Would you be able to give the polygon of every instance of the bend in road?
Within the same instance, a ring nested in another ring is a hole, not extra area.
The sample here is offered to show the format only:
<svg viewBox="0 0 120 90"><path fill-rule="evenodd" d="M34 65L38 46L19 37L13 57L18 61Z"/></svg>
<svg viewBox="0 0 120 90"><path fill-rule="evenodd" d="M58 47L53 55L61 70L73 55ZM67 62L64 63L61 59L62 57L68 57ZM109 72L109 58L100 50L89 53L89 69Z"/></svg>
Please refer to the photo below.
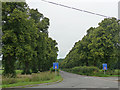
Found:
<svg viewBox="0 0 120 90"><path fill-rule="evenodd" d="M33 87L30 88L118 88L118 80L117 82L118 78L119 77L100 77L86 76L79 75L66 72L62 71L60 73L63 78L63 81L59 83L48 85L43 85L45 84Z"/></svg>

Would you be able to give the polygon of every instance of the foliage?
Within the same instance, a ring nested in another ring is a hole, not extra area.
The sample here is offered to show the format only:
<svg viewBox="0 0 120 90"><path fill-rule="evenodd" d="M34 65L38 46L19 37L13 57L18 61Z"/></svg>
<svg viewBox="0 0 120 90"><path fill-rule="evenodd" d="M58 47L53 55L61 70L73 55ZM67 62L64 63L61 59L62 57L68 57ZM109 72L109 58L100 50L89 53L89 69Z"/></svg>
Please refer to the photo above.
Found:
<svg viewBox="0 0 120 90"><path fill-rule="evenodd" d="M24 12L22 12L27 10L24 8L28 6L24 3L4 3L6 2L2 3L3 7L2 8L2 23L3 21L2 29L3 33L2 40L2 49L3 57L2 64L3 62L4 71L3 75L10 76L14 77L16 75L15 70L15 65L14 65L16 60L16 56L15 58L16 53L15 53L18 42L17 34L19 33L19 29L21 32L21 29L18 28L20 23L19 20L25 21L23 20L25 19L21 19L26 17L27 18ZM17 9L15 8L20 7Z"/></svg>
<svg viewBox="0 0 120 90"><path fill-rule="evenodd" d="M50 69L51 74L53 72L55 72L55 68L54 70L52 66ZM57 69L56 70L59 74L59 69Z"/></svg>
<svg viewBox="0 0 120 90"><path fill-rule="evenodd" d="M90 75L99 71L100 70L96 67L92 66L78 66L80 67L76 67L69 69L64 69L67 70L69 72L71 72L83 75Z"/></svg>
<svg viewBox="0 0 120 90"><path fill-rule="evenodd" d="M61 59L58 59L59 67L61 68L62 63L64 59L63 58L59 58Z"/></svg>
<svg viewBox="0 0 120 90"><path fill-rule="evenodd" d="M22 74L27 74L36 73L39 71L47 71L51 67L53 62L56 61L58 48L56 47L57 43L57 42L48 36L49 20L49 19L39 12L38 11L37 9L30 9L26 3L20 2L15 2L17 3L11 2L3 2L2 13L2 20L3 24L2 27L3 32L2 39L2 51L3 57L2 62L4 69L3 75L9 77L15 77L16 75L15 69L23 69Z"/></svg>
<svg viewBox="0 0 120 90"><path fill-rule="evenodd" d="M62 69L65 71L78 74L82 75L93 76L105 77L114 76L118 76L120 74L119 70L115 69L116 70L109 70L105 71L105 75L104 72L104 70L101 70L96 67L92 66L78 66L80 67L75 67L67 69Z"/></svg>
<svg viewBox="0 0 120 90"><path fill-rule="evenodd" d="M95 66L101 69L102 69L102 65L103 63L107 63L108 65L108 69L114 69L119 68L119 56L120 50L118 45L119 41L118 42L119 34L119 27L118 22L116 18L106 18L100 22L98 27L95 28L91 27L91 28L87 30L87 33L82 39L75 43L74 47L71 50L67 55L62 63L61 67L64 68L72 68L78 66Z"/></svg>

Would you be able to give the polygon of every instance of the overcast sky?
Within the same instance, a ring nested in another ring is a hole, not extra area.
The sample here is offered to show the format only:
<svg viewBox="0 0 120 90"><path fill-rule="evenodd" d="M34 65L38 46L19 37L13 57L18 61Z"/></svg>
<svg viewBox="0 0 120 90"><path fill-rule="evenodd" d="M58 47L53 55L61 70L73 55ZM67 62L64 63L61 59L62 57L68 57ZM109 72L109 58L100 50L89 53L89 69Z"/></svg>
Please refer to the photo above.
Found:
<svg viewBox="0 0 120 90"><path fill-rule="evenodd" d="M37 8L39 12L43 14L44 16L49 18L50 19L49 36L53 38L53 39L57 41L59 50L58 54L58 58L64 58L69 52L77 41L82 39L85 34L86 36L86 31L91 27L97 27L99 22L100 22L105 18L100 16L92 15L87 13L74 10L59 6L58 6L44 2L40 0L26 0L27 3L30 8L34 8L35 9ZM53 2L62 4L77 8L84 10L90 11L101 14L112 17L118 17L118 1L120 0L47 0Z"/></svg>

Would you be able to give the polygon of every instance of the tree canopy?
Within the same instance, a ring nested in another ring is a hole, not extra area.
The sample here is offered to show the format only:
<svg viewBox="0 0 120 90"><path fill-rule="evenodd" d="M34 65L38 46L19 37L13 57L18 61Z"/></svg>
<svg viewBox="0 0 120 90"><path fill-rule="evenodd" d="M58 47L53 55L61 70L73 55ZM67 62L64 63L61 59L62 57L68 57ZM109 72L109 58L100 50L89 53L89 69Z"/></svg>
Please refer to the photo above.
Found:
<svg viewBox="0 0 120 90"><path fill-rule="evenodd" d="M119 39L119 27L118 22L116 18L105 18L103 21L98 24L99 26L95 28L96 27L92 27L87 30L87 33L82 39L75 43L74 47L71 50L67 55L65 59L62 63L61 67L64 68L71 68L77 66L96 66L100 68L102 68L102 64L107 62L109 70L110 69L119 68L118 66L119 64L118 60L119 58L119 52L120 52L118 48L119 48L117 44Z"/></svg>
<svg viewBox="0 0 120 90"><path fill-rule="evenodd" d="M14 77L16 74L15 70L17 69L21 69L23 70L22 74L27 74L36 73L39 71L45 71L49 70L50 66L51 68L54 61L55 62L57 58L57 56L58 48L56 47L57 43L57 42L48 36L49 20L49 19L39 12L38 11L37 9L30 9L26 3L24 2L3 2L2 13L2 23L3 21L2 30L3 33L2 38L2 51L3 57L2 61L4 70L3 75L5 76L9 76Z"/></svg>

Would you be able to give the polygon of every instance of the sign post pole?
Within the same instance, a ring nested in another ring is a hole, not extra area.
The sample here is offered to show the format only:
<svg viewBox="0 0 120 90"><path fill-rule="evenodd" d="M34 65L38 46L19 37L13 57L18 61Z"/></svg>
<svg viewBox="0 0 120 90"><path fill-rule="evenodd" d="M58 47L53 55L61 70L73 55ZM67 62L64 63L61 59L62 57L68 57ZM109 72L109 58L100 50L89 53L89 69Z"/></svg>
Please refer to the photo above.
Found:
<svg viewBox="0 0 120 90"><path fill-rule="evenodd" d="M56 75L56 68L55 70L55 77Z"/></svg>
<svg viewBox="0 0 120 90"><path fill-rule="evenodd" d="M53 63L53 69L55 69L55 77L57 75L58 63L56 62L57 63Z"/></svg>
<svg viewBox="0 0 120 90"><path fill-rule="evenodd" d="M104 73L105 75L105 71L104 69Z"/></svg>
<svg viewBox="0 0 120 90"><path fill-rule="evenodd" d="M105 75L105 70L107 70L107 64L103 64L103 67L104 73Z"/></svg>
<svg viewBox="0 0 120 90"><path fill-rule="evenodd" d="M57 75L56 72L57 66L55 66L55 77Z"/></svg>

